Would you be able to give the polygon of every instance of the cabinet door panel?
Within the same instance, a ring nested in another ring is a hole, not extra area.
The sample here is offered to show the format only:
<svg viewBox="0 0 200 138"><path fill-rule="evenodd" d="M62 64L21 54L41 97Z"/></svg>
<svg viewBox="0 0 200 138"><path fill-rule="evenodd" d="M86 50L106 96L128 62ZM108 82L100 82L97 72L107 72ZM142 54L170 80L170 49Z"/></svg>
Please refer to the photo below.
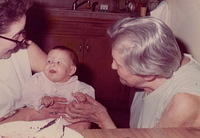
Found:
<svg viewBox="0 0 200 138"><path fill-rule="evenodd" d="M127 94L124 90L124 86L120 83L119 78L116 72L117 71L112 70L111 67L112 60L111 53L111 45L107 37L88 37L86 41L86 45L88 46L88 50L86 50L84 57L84 62L88 64L86 65L92 70L93 76L93 81L92 81L96 89L96 92L97 98L102 99L105 101L121 101L125 100Z"/></svg>
<svg viewBox="0 0 200 138"><path fill-rule="evenodd" d="M88 67L91 71L93 77L92 81L92 85L95 87L96 93L96 99L104 105L105 105L109 113L118 127L128 127L129 115L129 88L125 86L120 83L118 75L116 71L111 69L112 58L111 53L111 45L109 39L106 37L99 37L89 36L86 41L86 45L88 46L88 49L84 56L84 61Z"/></svg>

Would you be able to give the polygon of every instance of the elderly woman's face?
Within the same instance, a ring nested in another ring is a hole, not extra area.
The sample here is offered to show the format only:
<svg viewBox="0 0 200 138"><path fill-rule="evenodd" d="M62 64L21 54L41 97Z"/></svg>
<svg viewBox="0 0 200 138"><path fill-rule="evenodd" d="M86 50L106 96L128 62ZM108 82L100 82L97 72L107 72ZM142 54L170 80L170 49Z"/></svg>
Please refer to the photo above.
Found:
<svg viewBox="0 0 200 138"><path fill-rule="evenodd" d="M17 21L12 23L9 28L8 32L4 34L1 34L1 36L12 39L20 41L23 39L22 32L24 29L26 20L26 16L25 15ZM16 43L9 40L3 39L5 38L0 38L0 59L5 59L10 58L11 54L13 53L13 49L16 47Z"/></svg>
<svg viewBox="0 0 200 138"><path fill-rule="evenodd" d="M133 87L141 88L142 84L144 83L144 79L140 76L133 74L128 70L124 64L123 60L120 57L120 53L116 50L113 49L112 52L113 61L112 64L112 69L117 71L121 83L128 86Z"/></svg>

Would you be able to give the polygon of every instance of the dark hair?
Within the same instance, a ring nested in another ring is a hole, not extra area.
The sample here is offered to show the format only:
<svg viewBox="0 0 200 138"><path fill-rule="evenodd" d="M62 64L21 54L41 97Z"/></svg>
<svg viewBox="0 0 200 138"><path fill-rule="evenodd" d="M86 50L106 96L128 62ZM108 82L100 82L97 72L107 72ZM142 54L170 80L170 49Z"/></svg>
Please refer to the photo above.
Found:
<svg viewBox="0 0 200 138"><path fill-rule="evenodd" d="M57 49L62 50L68 52L71 58L74 65L77 66L78 66L79 62L77 54L75 53L76 52L71 49L65 46L56 46L51 49Z"/></svg>
<svg viewBox="0 0 200 138"><path fill-rule="evenodd" d="M32 4L32 1L30 0L4 0L0 1L0 34L6 33L8 30L10 25L14 22L19 20L22 16L26 14L26 12Z"/></svg>

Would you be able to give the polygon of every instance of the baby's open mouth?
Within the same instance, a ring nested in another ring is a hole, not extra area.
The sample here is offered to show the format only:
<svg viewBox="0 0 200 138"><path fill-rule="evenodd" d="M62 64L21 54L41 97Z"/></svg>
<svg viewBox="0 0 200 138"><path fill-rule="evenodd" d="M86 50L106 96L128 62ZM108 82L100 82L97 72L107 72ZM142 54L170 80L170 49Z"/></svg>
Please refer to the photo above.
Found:
<svg viewBox="0 0 200 138"><path fill-rule="evenodd" d="M54 70L49 70L50 73L56 73L56 71Z"/></svg>

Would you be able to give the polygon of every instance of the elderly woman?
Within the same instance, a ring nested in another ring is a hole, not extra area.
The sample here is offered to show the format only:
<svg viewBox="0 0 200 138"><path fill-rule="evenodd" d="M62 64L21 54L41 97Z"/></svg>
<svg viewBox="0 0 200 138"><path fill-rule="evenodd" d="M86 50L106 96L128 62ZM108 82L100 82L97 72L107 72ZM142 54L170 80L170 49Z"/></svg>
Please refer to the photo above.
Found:
<svg viewBox="0 0 200 138"><path fill-rule="evenodd" d="M34 43L25 39L24 32L24 28L26 21L26 14L27 9L31 6L29 0L1 0L0 3L0 123L11 121L20 120L38 120L53 117L58 117L50 113L55 112L60 112L62 107L57 104L54 108L45 108L40 112L38 112L33 109L20 107L18 103L21 98L21 90L22 86L27 79L32 75L31 72L33 71L38 72L36 71L41 71L45 64L46 54ZM57 101L62 101L65 99L59 99L58 97Z"/></svg>
<svg viewBox="0 0 200 138"><path fill-rule="evenodd" d="M168 26L160 20L150 17L144 17L142 18L126 18L117 22L108 32L113 41L112 46L112 54L113 60L112 65L112 69L116 70L119 76L121 83L128 86L138 88L144 90L141 92L136 92L131 108L130 125L131 128L141 128L164 127L193 127L200 126L200 110L199 106L200 102L200 64L189 55L185 54L182 55L174 35ZM77 101L84 99L85 102L75 103L70 104L66 111L71 118L67 119L72 122L87 120L96 123L102 128L117 128L107 112L105 107L89 96L77 93L73 95L77 98Z"/></svg>

